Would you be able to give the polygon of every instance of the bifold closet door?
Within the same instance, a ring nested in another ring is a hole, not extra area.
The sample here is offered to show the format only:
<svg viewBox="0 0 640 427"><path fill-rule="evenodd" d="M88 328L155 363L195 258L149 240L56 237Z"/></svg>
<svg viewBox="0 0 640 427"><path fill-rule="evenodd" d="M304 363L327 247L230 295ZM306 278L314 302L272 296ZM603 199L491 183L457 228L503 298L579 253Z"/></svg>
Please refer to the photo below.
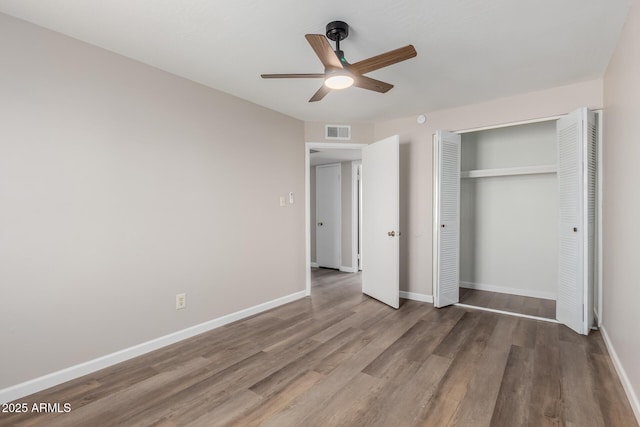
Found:
<svg viewBox="0 0 640 427"><path fill-rule="evenodd" d="M460 214L460 177L461 135L449 132L439 131L434 136L434 149L433 153L434 181L433 189L434 219L433 277L434 307L442 307L459 302L459 262Z"/></svg>
<svg viewBox="0 0 640 427"><path fill-rule="evenodd" d="M558 289L556 307L556 319L581 334L588 334L593 321L593 267L596 196L596 127L595 114L585 109L580 109L557 121L558 155L559 221Z"/></svg>

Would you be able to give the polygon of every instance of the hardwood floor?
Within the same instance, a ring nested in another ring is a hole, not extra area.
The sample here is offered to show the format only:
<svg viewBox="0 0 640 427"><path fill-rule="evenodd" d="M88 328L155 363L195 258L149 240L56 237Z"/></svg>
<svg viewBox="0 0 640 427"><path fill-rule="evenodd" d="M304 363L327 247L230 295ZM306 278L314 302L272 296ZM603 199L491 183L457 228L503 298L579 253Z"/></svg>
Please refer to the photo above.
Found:
<svg viewBox="0 0 640 427"><path fill-rule="evenodd" d="M550 300L516 295L470 289L460 287L459 291L460 303L481 307L494 309L552 319L556 319L556 304L554 300Z"/></svg>
<svg viewBox="0 0 640 427"><path fill-rule="evenodd" d="M1 426L308 426L534 426L557 425L580 426L638 426L598 331L584 338L561 325L457 307L434 309L431 304L405 300L397 311L361 294L360 275L314 269L312 296L192 338L163 349L25 398L19 402L69 402L73 410L65 414L0 414Z"/></svg>

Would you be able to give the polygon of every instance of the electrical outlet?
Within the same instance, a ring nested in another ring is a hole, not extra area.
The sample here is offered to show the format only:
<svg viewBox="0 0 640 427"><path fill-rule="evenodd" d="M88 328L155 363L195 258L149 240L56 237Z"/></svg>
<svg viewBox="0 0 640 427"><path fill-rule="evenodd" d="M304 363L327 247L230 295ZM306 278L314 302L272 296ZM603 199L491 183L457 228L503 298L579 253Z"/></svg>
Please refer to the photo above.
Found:
<svg viewBox="0 0 640 427"><path fill-rule="evenodd" d="M184 293L180 293L182 294L176 294L176 310L183 309L186 307L186 294Z"/></svg>

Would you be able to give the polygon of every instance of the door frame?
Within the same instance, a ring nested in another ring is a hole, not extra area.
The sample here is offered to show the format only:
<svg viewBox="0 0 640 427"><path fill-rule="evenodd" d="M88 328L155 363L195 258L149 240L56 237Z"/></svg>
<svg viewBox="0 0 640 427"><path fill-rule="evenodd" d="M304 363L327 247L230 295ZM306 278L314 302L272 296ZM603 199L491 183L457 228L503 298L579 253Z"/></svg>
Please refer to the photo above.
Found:
<svg viewBox="0 0 640 427"><path fill-rule="evenodd" d="M362 160L353 160L352 163L352 207L355 206L358 208L352 210L352 260L355 260L354 264L355 273L356 273L362 270L362 257L360 249L362 246L362 235L361 231L362 227L362 207L361 203L362 199L361 194L361 170Z"/></svg>
<svg viewBox="0 0 640 427"><path fill-rule="evenodd" d="M311 217L310 180L310 150L315 149L342 149L346 150L361 149L369 144L353 143L333 143L311 142L306 142L305 145L305 237L306 241L305 246L305 266L306 286L305 291L307 296L310 296L311 292L311 229L310 231L311 223L310 219ZM351 225L353 230L354 224ZM358 227L356 222L355 227Z"/></svg>

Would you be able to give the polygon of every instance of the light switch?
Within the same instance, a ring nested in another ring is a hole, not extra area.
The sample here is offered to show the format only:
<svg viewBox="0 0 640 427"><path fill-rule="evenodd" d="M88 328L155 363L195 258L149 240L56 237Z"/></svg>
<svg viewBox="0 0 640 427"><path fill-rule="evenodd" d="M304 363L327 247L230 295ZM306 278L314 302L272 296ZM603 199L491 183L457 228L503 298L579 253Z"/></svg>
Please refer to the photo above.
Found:
<svg viewBox="0 0 640 427"><path fill-rule="evenodd" d="M280 207L285 207L286 205L286 200L285 196L280 196L280 200L279 203Z"/></svg>
<svg viewBox="0 0 640 427"><path fill-rule="evenodd" d="M186 293L182 293L180 294L176 294L176 310L183 309L186 307Z"/></svg>

